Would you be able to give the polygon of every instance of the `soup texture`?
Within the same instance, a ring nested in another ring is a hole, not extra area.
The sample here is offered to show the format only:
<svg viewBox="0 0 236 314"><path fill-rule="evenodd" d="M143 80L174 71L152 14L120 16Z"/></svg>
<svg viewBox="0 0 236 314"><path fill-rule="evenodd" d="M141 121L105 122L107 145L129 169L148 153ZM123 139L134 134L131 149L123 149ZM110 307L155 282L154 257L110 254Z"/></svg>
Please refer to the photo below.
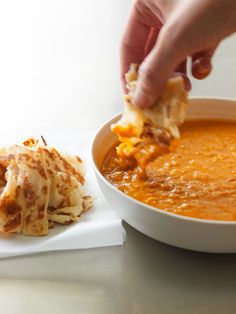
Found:
<svg viewBox="0 0 236 314"><path fill-rule="evenodd" d="M162 210L177 214L196 218L218 220L232 221L236 220L236 123L225 121L209 121L198 120L194 121L188 121L183 124L180 129L182 138L173 140L170 144L169 151L164 153L146 165L146 174L141 176L136 167L124 167L116 153L116 149L114 146L107 155L104 161L101 169L104 176L109 181L117 188L126 194L142 202Z"/></svg>

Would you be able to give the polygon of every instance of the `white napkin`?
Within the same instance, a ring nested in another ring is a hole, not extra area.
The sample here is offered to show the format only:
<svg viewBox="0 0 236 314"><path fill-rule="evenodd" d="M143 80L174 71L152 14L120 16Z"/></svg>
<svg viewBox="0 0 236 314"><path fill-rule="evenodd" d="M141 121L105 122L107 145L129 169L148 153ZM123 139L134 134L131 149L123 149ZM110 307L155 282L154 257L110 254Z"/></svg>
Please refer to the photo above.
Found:
<svg viewBox="0 0 236 314"><path fill-rule="evenodd" d="M57 250L82 249L118 245L122 245L125 240L125 232L121 224L121 220L113 210L109 206L102 194L97 183L96 178L91 165L90 154L90 147L94 132L77 132L69 131L66 133L56 135L50 132L44 132L44 136L48 144L68 153L77 154L85 160L86 168L86 179L85 190L86 194L92 195L94 199L94 203L93 208L86 213L82 215L79 221L68 226L55 225L50 231L48 236L40 237L35 237L19 235L10 235L0 234L0 258ZM19 139L19 135L14 140L13 135L3 142L1 139L0 145L9 145L21 142L26 138Z"/></svg>

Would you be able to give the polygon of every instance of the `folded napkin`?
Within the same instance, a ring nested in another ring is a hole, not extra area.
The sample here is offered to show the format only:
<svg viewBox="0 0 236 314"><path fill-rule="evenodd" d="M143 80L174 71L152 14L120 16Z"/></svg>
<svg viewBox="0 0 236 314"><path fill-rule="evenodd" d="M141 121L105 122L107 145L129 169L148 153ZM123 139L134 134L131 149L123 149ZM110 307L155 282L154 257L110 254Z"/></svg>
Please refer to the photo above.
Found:
<svg viewBox="0 0 236 314"><path fill-rule="evenodd" d="M0 234L0 258L50 251L61 250L82 249L118 245L122 245L125 239L125 232L122 226L121 220L117 215L110 207L104 198L97 183L96 178L91 165L90 152L90 147L94 132L76 132L72 131L61 134L54 134L49 131L43 134L49 145L55 147L59 150L67 152L71 154L77 154L85 161L86 171L86 177L85 192L94 198L94 205L88 212L83 214L79 221L68 226L56 225L50 231L49 235L44 237L35 237L19 235L14 235ZM0 142L0 146L19 143L20 139L22 142L25 138L19 139L19 136L13 140L13 136L6 142ZM34 134L29 134L29 136L34 136Z"/></svg>

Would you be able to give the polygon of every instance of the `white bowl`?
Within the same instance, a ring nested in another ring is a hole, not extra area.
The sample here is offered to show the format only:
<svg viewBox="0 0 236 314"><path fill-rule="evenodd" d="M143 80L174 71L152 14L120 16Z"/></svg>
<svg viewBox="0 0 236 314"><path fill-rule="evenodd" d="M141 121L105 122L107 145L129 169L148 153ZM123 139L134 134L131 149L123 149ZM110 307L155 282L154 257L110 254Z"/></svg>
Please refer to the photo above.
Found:
<svg viewBox="0 0 236 314"><path fill-rule="evenodd" d="M121 114L119 114L103 125L99 130L93 141L92 150L92 154L93 164L99 185L105 197L117 214L129 224L136 229L152 238L174 246L191 250L206 252L223 253L236 253L236 222L219 221L190 218L163 211L144 204L126 195L117 189L103 177L100 171L101 165L107 152L117 141L116 136L110 130L110 125L118 120ZM236 100L224 99L200 98L195 98L190 100L190 104L187 115L188 119L219 119L236 120Z"/></svg>

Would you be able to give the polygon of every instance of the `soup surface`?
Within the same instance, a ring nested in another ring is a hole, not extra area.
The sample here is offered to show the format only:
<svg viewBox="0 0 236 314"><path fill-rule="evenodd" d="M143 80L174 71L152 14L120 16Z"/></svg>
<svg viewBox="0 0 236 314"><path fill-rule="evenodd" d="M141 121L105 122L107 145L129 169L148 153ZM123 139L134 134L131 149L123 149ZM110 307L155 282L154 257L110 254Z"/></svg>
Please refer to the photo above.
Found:
<svg viewBox="0 0 236 314"><path fill-rule="evenodd" d="M185 122L180 129L182 138L172 141L169 148L169 152L160 155L146 166L146 176L142 177L135 167L125 168L120 164L115 147L111 149L106 157L102 166L102 173L113 185L123 192L136 199L142 202L160 209L177 214L197 218L219 220L236 220L236 123L232 122L212 121L205 121L198 120Z"/></svg>

